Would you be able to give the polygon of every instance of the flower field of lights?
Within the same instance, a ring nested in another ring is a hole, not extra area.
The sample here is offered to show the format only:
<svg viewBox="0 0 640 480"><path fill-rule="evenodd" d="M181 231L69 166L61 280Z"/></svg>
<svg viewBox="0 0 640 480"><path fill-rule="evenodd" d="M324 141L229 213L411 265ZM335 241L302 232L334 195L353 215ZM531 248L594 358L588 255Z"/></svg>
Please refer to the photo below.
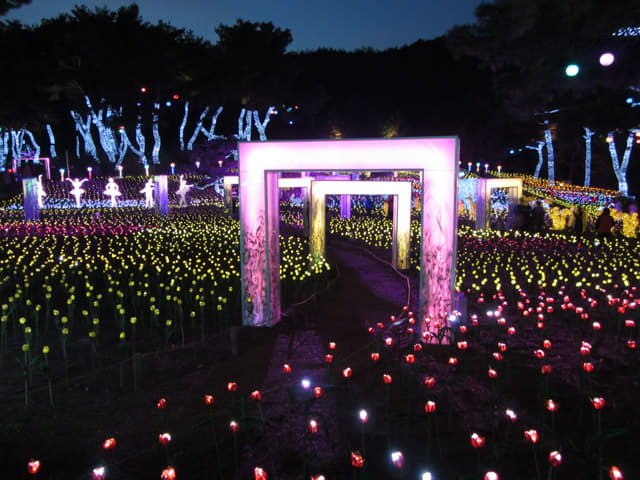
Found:
<svg viewBox="0 0 640 480"><path fill-rule="evenodd" d="M364 283L405 295L402 276L391 286L379 268L359 258L365 248L382 258L390 248L391 224L377 209L369 216L356 207L353 219L330 219L331 236L347 244L354 263L343 265L339 273L322 261L310 270L302 237L281 235L283 304L299 302L315 291L330 291L288 313L275 329L241 327L238 315L239 275L238 222L209 206L183 207L163 219L142 208L43 209L40 222L24 224L13 210L4 210L0 246L1 335L0 460L7 478L136 479L281 479L452 479L456 480L629 479L640 477L640 460L633 454L640 429L638 406L640 383L639 330L640 254L637 239L459 230L455 288L466 295L466 310L450 317L449 343L419 336L423 321L444 323L445 318L419 319L402 303L361 296ZM292 208L284 214L285 222L301 230L301 213ZM409 281L414 299L418 255L414 244ZM338 290L326 287L342 281Z"/></svg>

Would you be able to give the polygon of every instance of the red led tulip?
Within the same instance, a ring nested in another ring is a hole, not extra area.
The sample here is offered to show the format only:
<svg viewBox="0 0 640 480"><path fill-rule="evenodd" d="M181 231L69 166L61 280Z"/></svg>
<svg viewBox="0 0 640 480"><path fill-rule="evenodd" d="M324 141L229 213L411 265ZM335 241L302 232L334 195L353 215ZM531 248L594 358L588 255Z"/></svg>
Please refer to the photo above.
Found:
<svg viewBox="0 0 640 480"><path fill-rule="evenodd" d="M485 438L476 433L472 433L470 437L470 441L473 448L480 448L484 447L485 443Z"/></svg>
<svg viewBox="0 0 640 480"><path fill-rule="evenodd" d="M622 471L616 466L612 466L609 470L609 476L610 480L623 480L624 478Z"/></svg>
<svg viewBox="0 0 640 480"><path fill-rule="evenodd" d="M462 333L466 333L468 330L467 326L465 325L460 325L459 327L459 331Z"/></svg>
<svg viewBox="0 0 640 480"><path fill-rule="evenodd" d="M372 352L370 356L372 360L372 361L376 362L379 361L380 357L380 354L376 352Z"/></svg>
<svg viewBox="0 0 640 480"><path fill-rule="evenodd" d="M310 419L308 424L308 428L309 432L313 434L317 433L318 429L318 424L317 420L313 419Z"/></svg>
<svg viewBox="0 0 640 480"><path fill-rule="evenodd" d="M584 341L583 340L581 344L580 351L581 355L585 356L590 354L592 347L592 345L588 342Z"/></svg>
<svg viewBox="0 0 640 480"><path fill-rule="evenodd" d="M541 366L541 373L544 375L551 373L552 369L551 365L546 364Z"/></svg>
<svg viewBox="0 0 640 480"><path fill-rule="evenodd" d="M235 382L228 382L227 386L227 390L231 392L233 392L237 391L238 387L237 383Z"/></svg>
<svg viewBox="0 0 640 480"><path fill-rule="evenodd" d="M106 470L104 466L99 466L101 467L97 467L92 470L92 480L104 480L106 477Z"/></svg>
<svg viewBox="0 0 640 480"><path fill-rule="evenodd" d="M497 473L492 471L488 471L490 472L486 472L484 476L484 480L499 480L499 477Z"/></svg>
<svg viewBox="0 0 640 480"><path fill-rule="evenodd" d="M536 349L534 352L534 356L536 356L536 358L541 359L545 357L545 353L544 350L540 349Z"/></svg>
<svg viewBox="0 0 640 480"><path fill-rule="evenodd" d="M334 342L329 342L328 346L330 350L335 350L336 348L336 343Z"/></svg>
<svg viewBox="0 0 640 480"><path fill-rule="evenodd" d="M448 363L450 366L454 366L457 365L458 361L459 360L455 357L450 357L448 361Z"/></svg>
<svg viewBox="0 0 640 480"><path fill-rule="evenodd" d="M507 345L505 343L501 342L497 343L499 351L504 353L507 349Z"/></svg>
<svg viewBox="0 0 640 480"><path fill-rule="evenodd" d="M384 328L384 324L382 322L378 322L376 326L380 329L383 329Z"/></svg>
<svg viewBox="0 0 640 480"><path fill-rule="evenodd" d="M326 480L326 477L324 475L320 474L319 475L313 476L312 475L311 480Z"/></svg>
<svg viewBox="0 0 640 480"><path fill-rule="evenodd" d="M436 402L431 400L428 400L425 404L424 408L426 413L432 413L436 411Z"/></svg>
<svg viewBox="0 0 640 480"><path fill-rule="evenodd" d="M161 476L161 480L175 480L176 478L176 472L174 468L170 466L169 466L162 471Z"/></svg>
<svg viewBox="0 0 640 480"><path fill-rule="evenodd" d="M239 425L235 420L231 420L233 421L230 421L229 426L230 429L233 434L237 433L237 432L239 429Z"/></svg>
<svg viewBox="0 0 640 480"><path fill-rule="evenodd" d="M391 346L393 343L393 338L391 337L386 337L384 340L385 345L387 346Z"/></svg>
<svg viewBox="0 0 640 480"><path fill-rule="evenodd" d="M630 340L627 340L627 348L632 349L630 350L636 349L637 345L636 341L632 339L628 339Z"/></svg>
<svg viewBox="0 0 640 480"><path fill-rule="evenodd" d="M204 396L204 400L205 404L210 406L214 404L214 396L208 394Z"/></svg>
<svg viewBox="0 0 640 480"><path fill-rule="evenodd" d="M591 402L593 406L596 410L600 410L604 407L606 402L604 398L602 397L595 397L591 399Z"/></svg>
<svg viewBox="0 0 640 480"><path fill-rule="evenodd" d="M424 380L424 385L426 385L430 389L434 387L436 383L436 379L433 377L426 377Z"/></svg>
<svg viewBox="0 0 640 480"><path fill-rule="evenodd" d="M258 390L254 390L256 391L251 392L250 397L252 400L257 401L258 401L262 399L261 392Z"/></svg>
<svg viewBox="0 0 640 480"><path fill-rule="evenodd" d="M531 443L537 443L539 438L538 433L535 429L529 429L524 432L524 436L527 441Z"/></svg>
<svg viewBox="0 0 640 480"><path fill-rule="evenodd" d="M421 343L415 343L413 347L414 352L418 352L422 351L423 347Z"/></svg>
<svg viewBox="0 0 640 480"><path fill-rule="evenodd" d="M594 370L594 366L592 362L583 362L583 370L588 373L592 372Z"/></svg>
<svg viewBox="0 0 640 480"><path fill-rule="evenodd" d="M290 374L292 371L291 366L289 364L285 363L282 368L284 374Z"/></svg>
<svg viewBox="0 0 640 480"><path fill-rule="evenodd" d="M383 374L383 381L385 384L389 384L392 383L392 376L389 374Z"/></svg>
<svg viewBox="0 0 640 480"><path fill-rule="evenodd" d="M594 321L592 324L592 328L597 331L601 330L601 326L600 322Z"/></svg>
<svg viewBox="0 0 640 480"><path fill-rule="evenodd" d="M516 331L516 328L514 326L510 326L507 330L507 333L510 335L515 335Z"/></svg>
<svg viewBox="0 0 640 480"><path fill-rule="evenodd" d="M631 319L626 319L624 323L625 325L625 327L631 328L635 327L635 321Z"/></svg>
<svg viewBox="0 0 640 480"><path fill-rule="evenodd" d="M171 442L172 438L170 434L171 433L164 433L160 434L158 438L160 444L164 445L168 445Z"/></svg>
<svg viewBox="0 0 640 480"><path fill-rule="evenodd" d="M499 361L503 360L503 355L499 352L493 352L492 355L495 360Z"/></svg>
<svg viewBox="0 0 640 480"><path fill-rule="evenodd" d="M267 474L265 470L263 468L259 467L255 467L254 470L254 480L267 480Z"/></svg>
<svg viewBox="0 0 640 480"><path fill-rule="evenodd" d="M409 364L414 364L415 362L415 356L412 354L407 354L405 357L405 362Z"/></svg>
<svg viewBox="0 0 640 480"><path fill-rule="evenodd" d="M320 398L323 394L323 391L321 387L320 386L316 386L313 390L314 395L316 398Z"/></svg>
<svg viewBox="0 0 640 480"><path fill-rule="evenodd" d="M552 467L555 467L559 466L562 462L562 456L560 452L558 451L553 451L549 453L548 459L549 463Z"/></svg>
<svg viewBox="0 0 640 480"><path fill-rule="evenodd" d="M468 347L468 342L466 341L460 341L456 343L459 350L466 350Z"/></svg>
<svg viewBox="0 0 640 480"><path fill-rule="evenodd" d="M558 410L558 405L554 400L550 399L549 398L546 402L545 406L548 411L553 412L554 412Z"/></svg>
<svg viewBox="0 0 640 480"><path fill-rule="evenodd" d="M358 414L360 422L363 423L367 423L368 421L368 413L365 409L361 409Z"/></svg>
<svg viewBox="0 0 640 480"><path fill-rule="evenodd" d="M116 446L116 439L112 437L107 439L103 442L102 447L105 450L111 450L115 448Z"/></svg>
<svg viewBox="0 0 640 480"><path fill-rule="evenodd" d="M498 373L497 370L493 369L494 368L489 368L488 373L489 378L491 378L493 379L498 377Z"/></svg>
<svg viewBox="0 0 640 480"><path fill-rule="evenodd" d="M161 398L157 403L157 405L156 405L158 409L166 409L167 403L167 402L166 398Z"/></svg>
<svg viewBox="0 0 640 480"><path fill-rule="evenodd" d="M352 370L350 367L346 367L343 371L342 373L344 378L348 378L352 376Z"/></svg>
<svg viewBox="0 0 640 480"><path fill-rule="evenodd" d="M363 468L365 462L363 457L358 450L355 452L351 452L351 463L353 467L358 468Z"/></svg>
<svg viewBox="0 0 640 480"><path fill-rule="evenodd" d="M334 356L331 354L326 354L324 359L325 361L325 363L331 364L333 362Z"/></svg>
<svg viewBox="0 0 640 480"><path fill-rule="evenodd" d="M27 464L27 469L28 473L34 475L38 473L40 469L41 465L41 464L39 460L30 460Z"/></svg>
<svg viewBox="0 0 640 480"><path fill-rule="evenodd" d="M543 340L543 348L548 349L550 349L552 345L551 341L547 339Z"/></svg>

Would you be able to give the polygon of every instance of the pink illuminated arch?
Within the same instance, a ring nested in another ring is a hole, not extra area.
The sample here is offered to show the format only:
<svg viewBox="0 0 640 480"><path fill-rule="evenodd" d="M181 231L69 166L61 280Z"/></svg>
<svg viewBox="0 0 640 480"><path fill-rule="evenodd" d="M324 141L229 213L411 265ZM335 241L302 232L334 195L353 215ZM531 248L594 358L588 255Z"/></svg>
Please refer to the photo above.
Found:
<svg viewBox="0 0 640 480"><path fill-rule="evenodd" d="M433 138L259 142L239 142L239 175L242 281L242 312L244 325L271 326L280 320L279 230L278 173L285 171L373 171L418 170L422 175L422 253L420 273L420 313L423 318L449 313L453 306L453 286L455 269L458 141L455 137Z"/></svg>

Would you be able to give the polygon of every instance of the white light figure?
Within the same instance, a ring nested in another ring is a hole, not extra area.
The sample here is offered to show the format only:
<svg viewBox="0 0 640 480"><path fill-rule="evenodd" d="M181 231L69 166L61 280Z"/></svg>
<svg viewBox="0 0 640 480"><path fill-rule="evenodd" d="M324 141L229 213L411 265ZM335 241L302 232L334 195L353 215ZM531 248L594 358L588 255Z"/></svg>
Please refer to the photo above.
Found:
<svg viewBox="0 0 640 480"><path fill-rule="evenodd" d="M115 183L114 178L110 177L103 193L107 196L111 197L111 207L117 207L116 198L122 194L121 193L118 184Z"/></svg>
<svg viewBox="0 0 640 480"><path fill-rule="evenodd" d="M36 188L36 194L38 198L38 205L41 210L44 206L43 199L46 195L42 181L42 175L41 173L38 177Z"/></svg>
<svg viewBox="0 0 640 480"><path fill-rule="evenodd" d="M85 190L81 188L82 184L88 180L87 178L81 179L77 179L79 178L73 179L69 177L66 180L70 181L74 188L69 192L75 197L76 203L76 207L79 208L81 207L81 198L85 191Z"/></svg>
<svg viewBox="0 0 640 480"><path fill-rule="evenodd" d="M179 187L176 193L180 198L179 201L179 206L186 206L187 204L186 200L186 196L193 185L191 184L187 184L185 178L184 180L184 175L180 175L179 180L180 182Z"/></svg>
<svg viewBox="0 0 640 480"><path fill-rule="evenodd" d="M153 207L153 198L154 186L154 182L152 178L148 179L144 187L140 192L145 194L145 207L148 208Z"/></svg>

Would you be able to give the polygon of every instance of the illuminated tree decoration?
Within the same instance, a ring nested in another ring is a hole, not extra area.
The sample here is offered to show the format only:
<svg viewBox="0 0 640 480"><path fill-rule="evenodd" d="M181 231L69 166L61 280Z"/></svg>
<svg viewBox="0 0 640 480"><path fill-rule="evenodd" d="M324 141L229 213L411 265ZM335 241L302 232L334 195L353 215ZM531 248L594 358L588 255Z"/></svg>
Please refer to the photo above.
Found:
<svg viewBox="0 0 640 480"><path fill-rule="evenodd" d="M639 130L633 129L629 131L627 138L625 150L623 155L622 162L620 162L615 142L615 137L614 132L609 132L607 139L612 165L618 184L618 189L624 196L628 196L628 184L626 178L631 153L634 142L635 133Z"/></svg>
<svg viewBox="0 0 640 480"><path fill-rule="evenodd" d="M591 138L596 133L587 127L584 127L585 133L583 137L585 140L585 175L584 184L585 188L590 186L591 174L592 152L591 147Z"/></svg>
<svg viewBox="0 0 640 480"><path fill-rule="evenodd" d="M525 148L537 151L538 157L538 162L534 174L534 178L539 178L540 173L542 166L544 162L544 158L542 152L546 142L537 141L535 146L529 145Z"/></svg>
<svg viewBox="0 0 640 480"><path fill-rule="evenodd" d="M91 119L88 114L85 121L82 116L71 109L70 114L75 124L75 129L82 138L84 142L84 151L97 163L99 163L96 147L91 134ZM76 151L78 157L79 155L79 143L78 141Z"/></svg>
<svg viewBox="0 0 640 480"><path fill-rule="evenodd" d="M155 103L152 118L152 131L154 142L152 150L152 164L159 164L159 154L161 146L161 140L158 123L159 117L159 111L160 105L157 103Z"/></svg>
<svg viewBox="0 0 640 480"><path fill-rule="evenodd" d="M49 137L50 145L50 157L56 159L57 155L55 147L55 137L52 129L50 125L51 124L46 124L46 129Z"/></svg>

